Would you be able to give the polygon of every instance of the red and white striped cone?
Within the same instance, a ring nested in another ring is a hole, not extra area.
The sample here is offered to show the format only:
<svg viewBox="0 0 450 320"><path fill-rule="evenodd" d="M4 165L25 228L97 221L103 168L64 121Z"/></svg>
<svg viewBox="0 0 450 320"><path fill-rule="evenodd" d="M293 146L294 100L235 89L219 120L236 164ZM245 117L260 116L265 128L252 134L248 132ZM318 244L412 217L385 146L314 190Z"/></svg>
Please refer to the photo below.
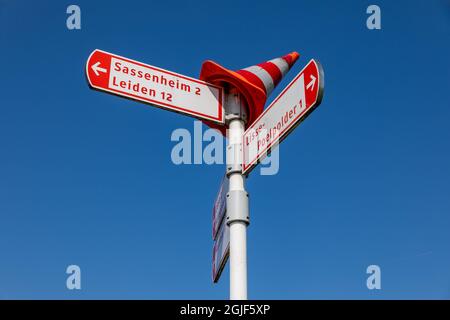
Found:
<svg viewBox="0 0 450 320"><path fill-rule="evenodd" d="M246 100L248 108L247 113L248 117L246 126L251 125L263 111L267 98L276 86L290 69L300 56L297 52L293 52L282 57L278 58L243 69L236 71L229 70L220 65L215 62L208 60L203 63L200 75L200 79L207 82L224 86L237 88ZM211 127L219 130L225 135L225 128L213 123L205 122Z"/></svg>

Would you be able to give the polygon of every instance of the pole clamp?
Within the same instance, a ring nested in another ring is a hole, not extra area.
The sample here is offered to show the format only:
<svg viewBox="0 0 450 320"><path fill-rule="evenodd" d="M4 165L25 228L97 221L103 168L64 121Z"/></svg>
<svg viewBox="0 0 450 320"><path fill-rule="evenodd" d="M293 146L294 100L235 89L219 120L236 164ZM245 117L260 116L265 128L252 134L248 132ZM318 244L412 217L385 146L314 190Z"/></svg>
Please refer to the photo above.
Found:
<svg viewBox="0 0 450 320"><path fill-rule="evenodd" d="M226 151L227 153L226 160L227 158L226 169L226 173L227 177L234 173L242 173L242 144L240 143L234 143L236 144L231 144L227 145Z"/></svg>
<svg viewBox="0 0 450 320"><path fill-rule="evenodd" d="M226 203L227 209L226 220L227 226L234 222L239 221L246 223L248 225L250 221L249 218L249 195L246 191L242 190L230 190L227 194Z"/></svg>
<svg viewBox="0 0 450 320"><path fill-rule="evenodd" d="M247 105L244 96L240 93L238 89L234 88L230 88L227 95L225 97L225 104L226 108L225 113L225 120L227 124L233 120L238 119L244 121L245 124L248 120L247 109Z"/></svg>

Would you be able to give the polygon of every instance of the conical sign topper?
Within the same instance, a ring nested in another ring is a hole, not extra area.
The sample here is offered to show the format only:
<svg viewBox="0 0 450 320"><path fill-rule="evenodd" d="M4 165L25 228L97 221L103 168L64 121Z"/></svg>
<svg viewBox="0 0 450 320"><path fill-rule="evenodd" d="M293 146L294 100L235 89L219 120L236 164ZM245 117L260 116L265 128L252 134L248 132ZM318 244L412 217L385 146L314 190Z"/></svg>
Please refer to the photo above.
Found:
<svg viewBox="0 0 450 320"><path fill-rule="evenodd" d="M213 61L208 60L203 63L199 79L222 86L226 85L237 88L245 98L248 107L247 114L248 114L247 127L262 113L267 99L270 94L276 86L287 73L299 58L299 55L296 51L281 57L236 71L230 70ZM210 122L205 121L209 126L220 131L225 137L226 133L226 128Z"/></svg>

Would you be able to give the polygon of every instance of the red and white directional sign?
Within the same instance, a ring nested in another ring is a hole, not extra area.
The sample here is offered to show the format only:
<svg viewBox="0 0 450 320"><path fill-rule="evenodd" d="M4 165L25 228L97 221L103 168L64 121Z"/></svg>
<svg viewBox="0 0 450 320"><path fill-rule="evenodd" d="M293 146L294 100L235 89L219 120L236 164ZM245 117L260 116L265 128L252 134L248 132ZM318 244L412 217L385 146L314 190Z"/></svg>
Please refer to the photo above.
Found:
<svg viewBox="0 0 450 320"><path fill-rule="evenodd" d="M245 132L243 136L243 173L246 174L265 156L270 148L280 142L303 120L320 104L323 93L323 72L319 63L312 59L306 66L258 118L254 122Z"/></svg>
<svg viewBox="0 0 450 320"><path fill-rule="evenodd" d="M218 193L213 207L212 214L212 235L214 240L216 239L218 234L219 228L221 223L224 218L226 210L226 195L228 191L229 181L228 177L225 175L222 180L221 186Z"/></svg>
<svg viewBox="0 0 450 320"><path fill-rule="evenodd" d="M86 66L86 75L91 87L117 95L141 101L166 109L185 114L198 118L224 124L223 88L203 81L178 74L102 51L97 49L92 52L88 59Z"/></svg>
<svg viewBox="0 0 450 320"><path fill-rule="evenodd" d="M221 274L227 262L229 256L230 244L230 232L229 227L224 219L223 219L219 230L217 239L214 243L213 251L212 266L212 279L214 283L218 282Z"/></svg>

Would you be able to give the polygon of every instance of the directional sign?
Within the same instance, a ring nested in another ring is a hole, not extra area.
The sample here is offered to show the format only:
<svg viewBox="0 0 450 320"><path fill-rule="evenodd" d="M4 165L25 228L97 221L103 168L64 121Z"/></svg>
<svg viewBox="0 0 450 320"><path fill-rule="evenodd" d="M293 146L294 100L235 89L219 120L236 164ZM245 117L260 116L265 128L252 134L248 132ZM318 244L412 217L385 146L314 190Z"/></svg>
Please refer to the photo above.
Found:
<svg viewBox="0 0 450 320"><path fill-rule="evenodd" d="M152 105L198 118L224 124L223 88L206 82L185 76L102 51L97 49L92 52L86 63L86 75L91 87L103 91L124 97L141 101Z"/></svg>
<svg viewBox="0 0 450 320"><path fill-rule="evenodd" d="M221 186L218 193L213 207L212 214L212 234L214 241L217 237L218 231L221 223L225 215L226 209L226 195L228 191L229 179L225 175L222 180Z"/></svg>
<svg viewBox="0 0 450 320"><path fill-rule="evenodd" d="M271 104L245 132L243 136L243 173L246 174L266 155L270 148L280 142L303 120L320 104L323 93L323 72L319 63L312 59L306 66Z"/></svg>
<svg viewBox="0 0 450 320"><path fill-rule="evenodd" d="M221 274L227 262L229 256L230 242L230 232L229 227L226 223L225 219L223 219L219 230L217 239L214 243L213 251L212 266L212 279L214 283L218 282Z"/></svg>

